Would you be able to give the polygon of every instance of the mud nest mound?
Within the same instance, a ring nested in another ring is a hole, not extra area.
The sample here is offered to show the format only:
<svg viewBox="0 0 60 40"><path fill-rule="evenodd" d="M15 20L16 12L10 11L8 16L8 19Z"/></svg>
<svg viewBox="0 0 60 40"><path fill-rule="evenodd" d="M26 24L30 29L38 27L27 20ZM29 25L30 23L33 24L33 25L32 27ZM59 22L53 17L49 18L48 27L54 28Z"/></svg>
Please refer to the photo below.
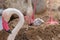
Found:
<svg viewBox="0 0 60 40"><path fill-rule="evenodd" d="M22 28L19 32L15 39L16 40L41 40L39 39L44 40L60 40L60 34L59 36L60 32L60 26L59 28L60 25L56 26L50 26L45 28L44 30L40 28L35 29L33 28L28 28L30 29L26 31L26 28Z"/></svg>
<svg viewBox="0 0 60 40"><path fill-rule="evenodd" d="M21 30L18 32L17 36L15 37L15 40L60 40L60 25L53 25L53 26L50 25L50 26L47 27L47 26L45 27L45 25L42 24L44 26L39 26L35 28L35 26L29 27L28 30L26 30L27 28L26 28L27 27L26 24L24 24L25 28L21 28ZM10 22L11 24L12 22L17 22L18 21L18 19L15 19L15 21ZM12 26L10 25L13 28L13 23ZM45 27L45 28L44 27ZM43 29L44 28L44 29Z"/></svg>

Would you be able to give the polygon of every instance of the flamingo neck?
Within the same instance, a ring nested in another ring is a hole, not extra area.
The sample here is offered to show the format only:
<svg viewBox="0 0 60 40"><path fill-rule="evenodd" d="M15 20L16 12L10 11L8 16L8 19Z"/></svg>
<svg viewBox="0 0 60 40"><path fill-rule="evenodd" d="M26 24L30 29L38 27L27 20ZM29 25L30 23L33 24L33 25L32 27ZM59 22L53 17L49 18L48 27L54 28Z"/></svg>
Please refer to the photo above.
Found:
<svg viewBox="0 0 60 40"><path fill-rule="evenodd" d="M32 1L30 0L28 0L28 6L31 7L32 7Z"/></svg>
<svg viewBox="0 0 60 40"><path fill-rule="evenodd" d="M13 13L16 13L19 17L19 21L15 28L13 29L11 34L9 35L7 40L14 40L15 38L15 37L23 25L24 23L24 17L22 13L18 10L13 8L14 9L10 8L8 12L10 12L12 16Z"/></svg>
<svg viewBox="0 0 60 40"><path fill-rule="evenodd" d="M27 13L28 16L31 16L33 12L32 3L32 1L30 0L28 0L28 4Z"/></svg>

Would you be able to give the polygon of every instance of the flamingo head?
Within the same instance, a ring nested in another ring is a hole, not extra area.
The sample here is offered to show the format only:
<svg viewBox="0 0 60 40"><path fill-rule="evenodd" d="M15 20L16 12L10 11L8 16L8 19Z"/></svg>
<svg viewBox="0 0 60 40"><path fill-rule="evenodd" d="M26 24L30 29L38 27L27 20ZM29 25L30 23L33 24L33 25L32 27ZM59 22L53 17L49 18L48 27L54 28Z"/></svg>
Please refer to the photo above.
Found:
<svg viewBox="0 0 60 40"><path fill-rule="evenodd" d="M9 21L11 15L8 13L6 13L8 12L4 10L2 14L2 23L3 29L9 33L11 33L10 29L8 25L8 21Z"/></svg>

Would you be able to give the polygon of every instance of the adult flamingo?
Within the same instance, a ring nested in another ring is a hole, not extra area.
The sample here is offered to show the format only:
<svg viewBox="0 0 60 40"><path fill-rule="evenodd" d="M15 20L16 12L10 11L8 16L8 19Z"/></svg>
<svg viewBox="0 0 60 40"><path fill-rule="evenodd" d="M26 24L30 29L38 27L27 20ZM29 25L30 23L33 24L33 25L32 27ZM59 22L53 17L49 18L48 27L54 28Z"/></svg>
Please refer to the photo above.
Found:
<svg viewBox="0 0 60 40"><path fill-rule="evenodd" d="M18 10L14 8L8 8L4 10L2 14L3 22L3 27L7 32L9 30L8 23L7 23L9 20L11 16L11 15L16 14L19 16L19 21L15 28L13 29L11 35L10 33L7 39L8 40L14 40L16 35L17 35L18 31L20 30L24 23L24 17L22 13ZM5 23L5 24L4 25L4 23Z"/></svg>
<svg viewBox="0 0 60 40"><path fill-rule="evenodd" d="M33 9L32 6L33 8L32 4L32 0L28 0L28 5L27 12L27 16L25 16L25 20L27 21L30 26L33 25L39 25L43 22L44 22L42 19L38 18L35 19L34 15L36 10L36 8L37 0L35 0L35 1L34 5L33 3L34 7Z"/></svg>

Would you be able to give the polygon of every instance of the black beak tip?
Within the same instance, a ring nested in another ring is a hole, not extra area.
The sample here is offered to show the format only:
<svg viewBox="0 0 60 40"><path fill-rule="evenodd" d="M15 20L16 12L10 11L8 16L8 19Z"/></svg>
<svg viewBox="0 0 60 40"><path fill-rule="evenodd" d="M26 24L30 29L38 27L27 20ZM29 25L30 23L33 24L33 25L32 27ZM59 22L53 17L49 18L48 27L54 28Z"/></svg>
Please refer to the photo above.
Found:
<svg viewBox="0 0 60 40"><path fill-rule="evenodd" d="M10 34L11 34L11 31L10 30L6 31Z"/></svg>
<svg viewBox="0 0 60 40"><path fill-rule="evenodd" d="M33 26L33 23L30 23L29 26Z"/></svg>

